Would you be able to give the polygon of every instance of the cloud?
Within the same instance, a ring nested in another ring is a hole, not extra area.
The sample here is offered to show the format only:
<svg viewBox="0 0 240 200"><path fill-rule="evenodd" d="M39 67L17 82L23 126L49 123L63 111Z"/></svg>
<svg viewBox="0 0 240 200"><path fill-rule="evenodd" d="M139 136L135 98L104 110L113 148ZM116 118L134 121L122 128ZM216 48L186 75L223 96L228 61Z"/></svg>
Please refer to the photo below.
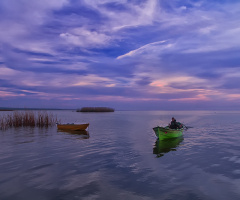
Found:
<svg viewBox="0 0 240 200"><path fill-rule="evenodd" d="M96 31L92 31L82 28L76 28L74 29L69 31L69 32L60 34L60 38L63 38L68 44L88 48L107 46L111 39L111 37L103 33L100 33Z"/></svg>
<svg viewBox="0 0 240 200"><path fill-rule="evenodd" d="M139 56L140 55L146 54L146 53L150 54L151 52L155 52L157 50L159 54L160 48L163 49L168 48L172 46L171 44L166 45L162 48L158 46L161 46L159 45L164 43L167 41L158 41L156 42L150 43L138 48L138 49L133 50L123 55L117 57L117 59L121 59L125 57L129 57L137 55Z"/></svg>
<svg viewBox="0 0 240 200"><path fill-rule="evenodd" d="M93 98L103 101L109 99L129 102L134 100L154 102L159 101L169 102L173 104L188 102L224 101L226 105L230 102L237 102L239 95L238 87L239 51L240 39L238 2L234 2L184 1L140 1L126 1L110 0L84 1L56 0L50 1L44 0L39 2L26 0L2 0L0 4L0 30L0 76L2 96L15 98L19 95L22 99L33 98L50 98L55 99L79 101Z"/></svg>
<svg viewBox="0 0 240 200"><path fill-rule="evenodd" d="M24 94L20 94L7 91L0 91L0 98L5 99L5 98L8 99L10 97L15 97L24 96ZM3 90L3 88L0 88L0 90Z"/></svg>
<svg viewBox="0 0 240 200"><path fill-rule="evenodd" d="M183 15L182 13L166 11L154 19L160 24L160 31L163 31L165 29L175 29L175 33L179 35L177 38L176 35L171 34L168 40L174 44L174 48L170 48L172 52L185 53L199 53L206 52L219 51L238 47L240 41L238 36L239 34L239 29L237 25L239 22L238 14L235 8L238 4L227 5L227 9L221 5L218 5L219 10L224 10L225 12L218 11L218 9L214 10L210 12L203 7L192 8L187 12ZM152 49L149 45L149 51L147 47L145 52L153 53L157 55L161 53L162 48L160 47L155 49L155 52L151 52ZM128 55L135 52L138 49L129 51L130 52L125 54ZM231 18L231 22L229 22L229 14Z"/></svg>
<svg viewBox="0 0 240 200"><path fill-rule="evenodd" d="M86 5L88 5L97 10L107 17L108 17L110 26L114 30L119 30L125 28L140 26L148 25L153 23L156 9L157 7L157 1L155 0L151 0L153 1L144 1L141 3L136 4L132 2L127 1L85 1ZM113 3L115 2L117 4L122 5L126 9L111 10L114 5L112 5L108 3ZM104 5L108 5L109 6L104 6Z"/></svg>

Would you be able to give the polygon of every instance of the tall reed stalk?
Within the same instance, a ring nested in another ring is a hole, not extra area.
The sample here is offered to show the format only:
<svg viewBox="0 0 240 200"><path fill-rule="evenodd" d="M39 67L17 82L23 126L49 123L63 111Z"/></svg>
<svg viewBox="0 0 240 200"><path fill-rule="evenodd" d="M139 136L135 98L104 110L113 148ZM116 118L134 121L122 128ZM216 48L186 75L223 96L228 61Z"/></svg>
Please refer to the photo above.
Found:
<svg viewBox="0 0 240 200"><path fill-rule="evenodd" d="M8 128L15 127L46 127L51 126L57 123L58 121L57 117L52 114L53 113L49 113L46 111L40 111L37 113L36 113L32 111L23 111L25 112L18 111L14 111L13 113L6 115L0 116L0 130L4 130Z"/></svg>

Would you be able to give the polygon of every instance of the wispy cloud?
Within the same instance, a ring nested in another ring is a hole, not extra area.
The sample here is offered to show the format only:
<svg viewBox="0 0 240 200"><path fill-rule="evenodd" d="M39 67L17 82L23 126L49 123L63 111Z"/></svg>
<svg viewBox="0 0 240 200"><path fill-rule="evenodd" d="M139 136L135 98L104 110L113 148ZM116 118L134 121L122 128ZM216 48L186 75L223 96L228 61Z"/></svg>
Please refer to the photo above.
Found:
<svg viewBox="0 0 240 200"><path fill-rule="evenodd" d="M117 57L117 59L120 59L125 57L129 57L137 55L141 55L146 53L150 53L156 51L156 49L159 53L160 49L160 47L162 50L168 48L172 46L171 44L166 45L163 47L162 48L160 46L160 44L162 44L166 42L167 41L160 41L156 42L150 43L140 47L137 49L131 51L123 55Z"/></svg>
<svg viewBox="0 0 240 200"><path fill-rule="evenodd" d="M102 47L107 46L111 39L111 37L103 33L100 33L96 31L92 31L82 28L78 28L74 29L69 31L69 32L60 34L60 38L62 38L68 43L66 44L73 45L88 48L98 47Z"/></svg>

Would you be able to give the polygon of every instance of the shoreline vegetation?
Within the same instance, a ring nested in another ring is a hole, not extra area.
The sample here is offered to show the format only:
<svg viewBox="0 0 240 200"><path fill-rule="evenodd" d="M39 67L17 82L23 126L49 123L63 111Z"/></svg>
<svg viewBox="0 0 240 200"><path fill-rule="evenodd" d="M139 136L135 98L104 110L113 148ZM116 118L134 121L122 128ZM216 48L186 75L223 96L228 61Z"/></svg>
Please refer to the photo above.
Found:
<svg viewBox="0 0 240 200"><path fill-rule="evenodd" d="M58 121L57 117L52 114L45 111L40 111L36 112L30 111L14 111L14 112L9 114L0 116L0 130L5 130L12 127L46 127L55 125Z"/></svg>
<svg viewBox="0 0 240 200"><path fill-rule="evenodd" d="M74 109L70 109L54 108L16 108L4 107L0 107L0 111L43 111L54 110L52 111L57 110L72 110Z"/></svg>
<svg viewBox="0 0 240 200"><path fill-rule="evenodd" d="M75 112L112 112L116 111L112 108L106 107L84 107L80 109L76 109L78 110Z"/></svg>

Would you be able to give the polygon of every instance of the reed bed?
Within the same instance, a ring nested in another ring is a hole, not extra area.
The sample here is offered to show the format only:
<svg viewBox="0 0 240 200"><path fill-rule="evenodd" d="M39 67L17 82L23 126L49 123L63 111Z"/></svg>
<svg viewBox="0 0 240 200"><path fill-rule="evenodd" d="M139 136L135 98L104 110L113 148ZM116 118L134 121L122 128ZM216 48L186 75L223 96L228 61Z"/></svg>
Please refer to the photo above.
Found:
<svg viewBox="0 0 240 200"><path fill-rule="evenodd" d="M19 111L15 111L11 113L6 115L0 116L0 130L4 130L8 128L15 127L46 127L50 126L55 125L58 121L57 117L52 114L53 113L49 113L46 111L40 111L36 112L32 111L23 111L25 112Z"/></svg>

